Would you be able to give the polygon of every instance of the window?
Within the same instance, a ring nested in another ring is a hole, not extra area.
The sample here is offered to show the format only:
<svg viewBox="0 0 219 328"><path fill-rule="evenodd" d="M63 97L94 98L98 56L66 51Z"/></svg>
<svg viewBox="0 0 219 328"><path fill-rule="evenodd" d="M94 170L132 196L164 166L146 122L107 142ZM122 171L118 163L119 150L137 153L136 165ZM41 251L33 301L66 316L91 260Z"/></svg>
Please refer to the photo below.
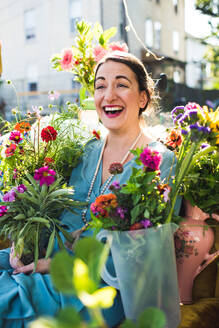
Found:
<svg viewBox="0 0 219 328"><path fill-rule="evenodd" d="M36 36L36 24L35 13L35 9L31 9L24 12L24 20L25 36L26 40L34 39Z"/></svg>
<svg viewBox="0 0 219 328"><path fill-rule="evenodd" d="M37 67L34 65L32 65L28 67L27 72L28 89L28 91L37 91L38 87L38 74Z"/></svg>
<svg viewBox="0 0 219 328"><path fill-rule="evenodd" d="M150 49L153 45L153 26L152 21L149 17L147 20L146 18L145 27L145 40L146 46L150 47Z"/></svg>
<svg viewBox="0 0 219 328"><path fill-rule="evenodd" d="M180 52L179 51L179 32L175 30L174 32L173 30L173 51L176 53Z"/></svg>
<svg viewBox="0 0 219 328"><path fill-rule="evenodd" d="M70 32L73 33L76 31L76 22L81 20L82 16L82 1L80 0L69 0L69 4L70 10L69 9L70 15Z"/></svg>
<svg viewBox="0 0 219 328"><path fill-rule="evenodd" d="M178 0L173 0L173 4L176 15L178 12Z"/></svg>
<svg viewBox="0 0 219 328"><path fill-rule="evenodd" d="M156 49L160 49L161 47L161 23L157 21L157 22L154 23L154 48Z"/></svg>
<svg viewBox="0 0 219 328"><path fill-rule="evenodd" d="M156 3L159 4L160 4L160 0L156 0Z"/></svg>
<svg viewBox="0 0 219 328"><path fill-rule="evenodd" d="M28 91L37 91L37 82L29 82L28 85Z"/></svg>

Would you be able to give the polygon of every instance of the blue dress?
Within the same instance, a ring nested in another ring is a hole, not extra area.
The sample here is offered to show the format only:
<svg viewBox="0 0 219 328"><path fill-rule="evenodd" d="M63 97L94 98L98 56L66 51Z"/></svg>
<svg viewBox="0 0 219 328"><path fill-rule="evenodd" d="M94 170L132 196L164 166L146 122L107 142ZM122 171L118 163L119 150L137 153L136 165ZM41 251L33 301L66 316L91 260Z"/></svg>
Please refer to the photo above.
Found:
<svg viewBox="0 0 219 328"><path fill-rule="evenodd" d="M76 297L64 295L54 290L49 274L44 274L36 273L29 275L22 274L12 275L13 270L10 266L9 261L9 257L10 249L0 251L0 327L9 328L18 328L27 327L28 323L39 316L46 315L54 316L59 309L67 305L71 305L86 318L86 310L81 303ZM85 201L97 164L103 143L102 141L92 140L87 144L86 149L81 161L73 171L70 180L70 185L73 185L75 189L74 200ZM122 305L119 292L118 291L115 303L112 308L103 311L104 315L109 327L112 327L120 322L124 316ZM153 142L149 146L157 150L161 153L163 158L161 166L161 178L165 178L169 174L169 170L172 164L173 154L161 144L157 142ZM81 218L81 209L74 215L69 212L64 212L61 218L62 222L68 227L69 231L73 231L82 227L84 224ZM104 185L101 186L102 170L102 161L97 175L91 195L90 202L94 202L96 197L99 196ZM123 173L115 177L121 184L126 182L130 175L132 167L136 164L133 159L125 164ZM88 209L85 220L89 221L90 217L90 213ZM85 235L89 235L92 231L86 230ZM105 193L109 192L106 189Z"/></svg>

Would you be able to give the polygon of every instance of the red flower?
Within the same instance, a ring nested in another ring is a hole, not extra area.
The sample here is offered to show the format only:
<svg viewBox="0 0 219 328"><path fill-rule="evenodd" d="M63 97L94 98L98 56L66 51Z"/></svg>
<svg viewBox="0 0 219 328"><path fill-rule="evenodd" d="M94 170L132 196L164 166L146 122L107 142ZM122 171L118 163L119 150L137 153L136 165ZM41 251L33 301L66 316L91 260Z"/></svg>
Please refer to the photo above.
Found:
<svg viewBox="0 0 219 328"><path fill-rule="evenodd" d="M20 131L12 131L10 135L9 140L11 140L15 142L17 144L23 140L23 138L21 138L21 134Z"/></svg>
<svg viewBox="0 0 219 328"><path fill-rule="evenodd" d="M96 139L100 140L100 132L95 130L95 128L92 132L92 133L94 136L95 138L96 136Z"/></svg>
<svg viewBox="0 0 219 328"><path fill-rule="evenodd" d="M52 141L56 140L57 135L57 131L51 126L47 126L46 128L42 129L41 133L41 137L43 141L48 142L54 140Z"/></svg>
<svg viewBox="0 0 219 328"><path fill-rule="evenodd" d="M49 164L54 163L55 162L53 158L47 157L44 159L44 163Z"/></svg>
<svg viewBox="0 0 219 328"><path fill-rule="evenodd" d="M138 223L135 223L131 225L129 230L133 231L134 230L139 230L144 228L143 224L140 222L136 222Z"/></svg>
<svg viewBox="0 0 219 328"><path fill-rule="evenodd" d="M5 151L6 157L10 157L13 156L17 147L15 144L10 144L10 146L7 146L7 147Z"/></svg>

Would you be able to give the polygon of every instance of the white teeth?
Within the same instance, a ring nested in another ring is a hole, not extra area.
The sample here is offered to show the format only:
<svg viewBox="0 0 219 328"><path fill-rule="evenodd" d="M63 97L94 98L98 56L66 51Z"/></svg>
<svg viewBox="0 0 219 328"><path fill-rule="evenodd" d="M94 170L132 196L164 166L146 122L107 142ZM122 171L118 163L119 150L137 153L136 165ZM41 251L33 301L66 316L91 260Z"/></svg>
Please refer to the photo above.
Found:
<svg viewBox="0 0 219 328"><path fill-rule="evenodd" d="M114 111L119 111L123 109L120 107L105 107L104 109L105 111L109 111L113 112Z"/></svg>

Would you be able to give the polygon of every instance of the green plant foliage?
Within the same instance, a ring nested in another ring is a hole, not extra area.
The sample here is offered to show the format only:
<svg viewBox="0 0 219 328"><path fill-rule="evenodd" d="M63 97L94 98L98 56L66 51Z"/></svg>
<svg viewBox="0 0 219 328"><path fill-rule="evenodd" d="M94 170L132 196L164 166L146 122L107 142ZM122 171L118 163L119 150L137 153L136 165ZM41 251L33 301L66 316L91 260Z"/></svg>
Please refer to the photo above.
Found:
<svg viewBox="0 0 219 328"><path fill-rule="evenodd" d="M151 308L146 309L139 317L137 323L130 320L126 320L121 326L121 328L164 328L166 324L166 320L165 315L162 311L156 308L151 307Z"/></svg>

